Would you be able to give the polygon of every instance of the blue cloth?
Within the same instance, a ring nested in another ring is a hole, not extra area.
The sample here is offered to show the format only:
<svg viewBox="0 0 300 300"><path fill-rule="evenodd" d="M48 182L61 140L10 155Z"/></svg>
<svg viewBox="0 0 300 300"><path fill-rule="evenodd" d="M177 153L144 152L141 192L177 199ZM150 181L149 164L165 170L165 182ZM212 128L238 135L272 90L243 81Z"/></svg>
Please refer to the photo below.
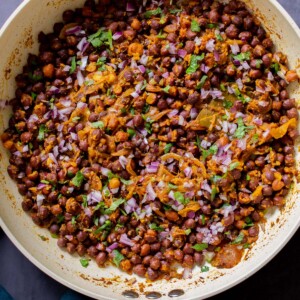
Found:
<svg viewBox="0 0 300 300"><path fill-rule="evenodd" d="M80 300L84 299L84 297L74 291L70 290L66 292L65 292L60 299L61 300Z"/></svg>
<svg viewBox="0 0 300 300"><path fill-rule="evenodd" d="M13 299L9 293L8 293L4 287L0 286L0 300L13 300Z"/></svg>

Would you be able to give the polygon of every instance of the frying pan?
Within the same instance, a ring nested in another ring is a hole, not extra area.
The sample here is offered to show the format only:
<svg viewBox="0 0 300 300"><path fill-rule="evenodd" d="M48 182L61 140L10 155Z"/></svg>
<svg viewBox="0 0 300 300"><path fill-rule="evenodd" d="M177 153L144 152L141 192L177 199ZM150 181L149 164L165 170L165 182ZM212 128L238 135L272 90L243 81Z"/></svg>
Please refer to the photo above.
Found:
<svg viewBox="0 0 300 300"><path fill-rule="evenodd" d="M6 171L8 164L8 154L1 143L0 148L0 183L1 189L0 214L0 225L14 244L30 261L47 274L61 283L83 294L98 299L117 299L122 300L130 298L149 299L203 299L221 292L244 280L256 272L269 261L282 249L299 227L300 221L300 184L295 184L288 197L287 204L283 210L272 209L267 214L268 222L261 228L259 239L253 248L246 253L242 262L231 270L213 269L206 273L202 273L198 268L194 269L192 279L164 281L148 283L143 279L122 273L113 267L102 269L98 268L95 262L91 262L88 268L83 268L79 261L79 257L60 250L56 245L56 240L51 238L49 232L34 225L30 217L21 210L21 198L15 184L10 178ZM39 31L50 32L54 23L60 21L63 10L82 6L85 0L25 0L9 19L0 32L0 47L1 51L0 70L0 134L7 126L11 111L9 107L5 106L5 101L14 97L15 86L14 77L22 71L22 67L26 62L28 53L38 53L37 35ZM283 8L274 0L244 0L250 8L254 11L270 34L278 50L287 54L292 69L300 66L300 30ZM291 97L300 98L300 86L295 82L290 88ZM296 145L297 162L299 157L299 141Z"/></svg>

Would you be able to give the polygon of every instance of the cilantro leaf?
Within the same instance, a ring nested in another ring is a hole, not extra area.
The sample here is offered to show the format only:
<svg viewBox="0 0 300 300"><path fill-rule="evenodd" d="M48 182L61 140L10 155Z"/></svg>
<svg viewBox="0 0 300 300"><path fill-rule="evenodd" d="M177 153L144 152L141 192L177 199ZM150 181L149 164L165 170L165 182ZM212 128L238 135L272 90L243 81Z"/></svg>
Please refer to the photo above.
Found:
<svg viewBox="0 0 300 300"><path fill-rule="evenodd" d="M81 187L82 184L84 179L84 175L80 172L82 171L78 171L71 181L72 184L77 187Z"/></svg>
<svg viewBox="0 0 300 300"><path fill-rule="evenodd" d="M201 151L202 150L201 145L201 141L199 136L197 134L196 140L196 144L199 150Z"/></svg>
<svg viewBox="0 0 300 300"><path fill-rule="evenodd" d="M107 209L105 210L105 214L110 214L114 212L119 206L125 202L125 199L119 198L121 199L117 199L117 200L112 202L111 206Z"/></svg>
<svg viewBox="0 0 300 300"><path fill-rule="evenodd" d="M176 14L182 12L182 9L170 9L170 13L172 14Z"/></svg>
<svg viewBox="0 0 300 300"><path fill-rule="evenodd" d="M162 13L162 11L160 7L156 8L158 9L146 11L144 14L144 17L148 19L149 18L152 16L159 15L163 14Z"/></svg>
<svg viewBox="0 0 300 300"><path fill-rule="evenodd" d="M167 143L169 144L166 144L164 148L164 152L165 154L169 153L171 149L173 146L173 144L171 143Z"/></svg>
<svg viewBox="0 0 300 300"><path fill-rule="evenodd" d="M272 67L270 68L274 70L277 75L278 71L279 73L280 67L278 63L274 63L270 66Z"/></svg>
<svg viewBox="0 0 300 300"><path fill-rule="evenodd" d="M200 244L196 244L193 246L191 247L198 252L199 252L203 250L208 248L208 244L206 243L202 243Z"/></svg>
<svg viewBox="0 0 300 300"><path fill-rule="evenodd" d="M81 258L80 261L80 262L82 266L82 267L87 268L87 267L89 264L90 259Z"/></svg>
<svg viewBox="0 0 300 300"><path fill-rule="evenodd" d="M91 123L91 125L93 128L97 128L102 129L104 128L104 123L102 121L99 121Z"/></svg>
<svg viewBox="0 0 300 300"><path fill-rule="evenodd" d="M240 233L232 243L234 245L241 244L241 242L242 242L244 238L244 235L241 231Z"/></svg>
<svg viewBox="0 0 300 300"><path fill-rule="evenodd" d="M113 49L112 40L112 32L111 30L107 31L105 31L101 29L99 29L96 33L91 35L88 37L88 41L96 48L98 48L102 46L103 45L109 46L110 49Z"/></svg>
<svg viewBox="0 0 300 300"><path fill-rule="evenodd" d="M176 191L174 194L174 196L175 200L176 200L180 203L184 205L188 204L189 202L189 200L185 198L183 194L180 192Z"/></svg>
<svg viewBox="0 0 300 300"><path fill-rule="evenodd" d="M231 171L237 168L240 164L239 162L234 162L230 164L229 169Z"/></svg>
<svg viewBox="0 0 300 300"><path fill-rule="evenodd" d="M202 151L203 159L206 160L206 158L210 156L211 155L215 155L218 151L218 146L216 145L211 146L208 150L204 150Z"/></svg>
<svg viewBox="0 0 300 300"><path fill-rule="evenodd" d="M239 138L237 139L242 139L246 134L248 130L250 130L254 128L253 126L245 126L245 125L242 118L238 118L237 123L238 127L236 131L235 132L234 137Z"/></svg>
<svg viewBox="0 0 300 300"><path fill-rule="evenodd" d="M158 224L153 223L152 222L149 226L150 229L155 230L161 232L165 229L164 228L160 226L156 225Z"/></svg>
<svg viewBox="0 0 300 300"><path fill-rule="evenodd" d="M223 41L223 36L222 38L221 34L217 33L219 34L215 34L217 40L219 41Z"/></svg>
<svg viewBox="0 0 300 300"><path fill-rule="evenodd" d="M127 131L128 135L129 133L130 138L134 137L136 135L136 131L134 129L130 128L128 128Z"/></svg>
<svg viewBox="0 0 300 300"><path fill-rule="evenodd" d="M197 55L192 55L190 60L190 64L187 70L186 69L186 74L192 74L196 72L199 66L198 62L202 61L204 59L205 55L204 52L203 54L199 56Z"/></svg>
<svg viewBox="0 0 300 300"><path fill-rule="evenodd" d="M73 74L76 70L77 67L76 58L74 55L71 60L71 63L70 74Z"/></svg>
<svg viewBox="0 0 300 300"><path fill-rule="evenodd" d="M170 87L169 85L164 88L162 88L162 91L166 92L164 93L169 93Z"/></svg>
<svg viewBox="0 0 300 300"><path fill-rule="evenodd" d="M201 89L205 83L205 82L208 77L209 76L206 75L202 76L202 77L199 83L196 88L197 89Z"/></svg>
<svg viewBox="0 0 300 300"><path fill-rule="evenodd" d="M223 103L223 107L226 109L228 109L232 107L233 105L233 103L232 102L225 99Z"/></svg>
<svg viewBox="0 0 300 300"><path fill-rule="evenodd" d="M38 137L37 136L38 141L43 141L45 137L45 133L47 132L47 128L46 128L45 124L41 124L39 128Z"/></svg>
<svg viewBox="0 0 300 300"><path fill-rule="evenodd" d="M211 197L212 202L215 198L217 193L218 193L218 189L215 187L212 188Z"/></svg>
<svg viewBox="0 0 300 300"><path fill-rule="evenodd" d="M188 235L191 233L191 229L190 228L185 230L185 234Z"/></svg>
<svg viewBox="0 0 300 300"><path fill-rule="evenodd" d="M88 206L87 199L87 195L82 195L83 202L82 205L83 207L87 207Z"/></svg>
<svg viewBox="0 0 300 300"><path fill-rule="evenodd" d="M133 181L131 180L126 180L122 178L120 178L120 181L125 185L129 185L133 184Z"/></svg>
<svg viewBox="0 0 300 300"><path fill-rule="evenodd" d="M105 230L110 231L111 229L111 225L112 225L110 220L106 220L104 224L95 230L95 231L92 233L96 235Z"/></svg>
<svg viewBox="0 0 300 300"><path fill-rule="evenodd" d="M176 189L179 188L175 185L171 183L168 183L168 187L171 189Z"/></svg>
<svg viewBox="0 0 300 300"><path fill-rule="evenodd" d="M117 250L113 250L112 252L113 256L113 262L118 268L121 262L125 257Z"/></svg>
<svg viewBox="0 0 300 300"><path fill-rule="evenodd" d="M241 61L250 60L251 56L251 54L248 50L248 52L243 52L237 55L233 55L233 59L236 60Z"/></svg>
<svg viewBox="0 0 300 300"><path fill-rule="evenodd" d="M192 20L191 25L191 31L196 32L200 32L200 27L197 21L196 20Z"/></svg>
<svg viewBox="0 0 300 300"><path fill-rule="evenodd" d="M202 266L201 268L201 272L205 272L209 271L209 267L207 266Z"/></svg>

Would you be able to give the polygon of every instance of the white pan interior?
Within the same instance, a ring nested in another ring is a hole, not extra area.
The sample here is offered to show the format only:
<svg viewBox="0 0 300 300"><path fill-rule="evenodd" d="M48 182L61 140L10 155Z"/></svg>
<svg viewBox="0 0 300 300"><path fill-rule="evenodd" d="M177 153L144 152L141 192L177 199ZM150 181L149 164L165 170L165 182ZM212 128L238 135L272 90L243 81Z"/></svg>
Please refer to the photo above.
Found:
<svg viewBox="0 0 300 300"><path fill-rule="evenodd" d="M104 269L99 269L94 261L86 269L81 266L78 256L72 256L56 247L56 240L51 238L47 230L41 229L34 225L30 217L21 210L21 198L14 183L7 174L8 154L0 143L0 183L1 189L0 214L0 225L12 241L26 257L38 267L50 276L63 284L84 294L99 299L127 299L121 293L131 290L136 292L133 296L139 295L139 299L146 299L147 292L159 292L162 299L171 299L168 295L171 290L178 289L184 290L184 294L174 299L203 299L225 290L247 278L259 269L278 253L296 231L300 223L300 201L299 186L295 185L294 189L290 194L286 208L281 212L269 212L270 217L265 229L266 234L261 230L260 238L253 249L246 254L245 260L232 270L212 270L207 273L201 273L199 269L194 270L192 279L184 281L177 280L149 283L139 279L133 284L135 277L120 272L112 267ZM61 19L62 12L66 9L82 6L85 0L26 0L21 5L4 26L0 33L0 47L1 51L0 66L0 97L1 101L13 98L15 87L14 77L21 72L23 66L26 62L28 53L38 53L37 35L40 31L51 32L53 24ZM274 0L246 0L249 5L262 21L275 43L277 49L287 54L292 69L300 66L300 31L297 26L278 3ZM10 108L0 108L0 134L7 126L10 113ZM300 100L300 89L298 84L294 84L290 89L293 97ZM43 242L39 235L49 237Z"/></svg>

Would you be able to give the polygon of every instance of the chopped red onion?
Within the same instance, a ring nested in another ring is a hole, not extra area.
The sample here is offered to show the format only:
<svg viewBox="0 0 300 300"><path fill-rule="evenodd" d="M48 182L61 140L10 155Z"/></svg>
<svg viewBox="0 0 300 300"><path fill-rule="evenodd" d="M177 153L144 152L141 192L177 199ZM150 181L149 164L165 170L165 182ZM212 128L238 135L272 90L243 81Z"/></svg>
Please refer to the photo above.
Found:
<svg viewBox="0 0 300 300"><path fill-rule="evenodd" d="M115 195L116 194L118 193L119 189L120 188L113 188L115 189L110 189L111 193Z"/></svg>
<svg viewBox="0 0 300 300"><path fill-rule="evenodd" d="M160 181L157 185L158 188L164 188L165 187L165 183L162 181Z"/></svg>
<svg viewBox="0 0 300 300"><path fill-rule="evenodd" d="M273 81L274 80L274 76L273 76L272 72L269 71L268 74L268 78L267 76L268 80Z"/></svg>
<svg viewBox="0 0 300 300"><path fill-rule="evenodd" d="M196 45L196 46L200 46L202 42L202 39L201 38L197 36L194 40L194 41Z"/></svg>
<svg viewBox="0 0 300 300"><path fill-rule="evenodd" d="M47 91L51 93L49 94L55 95L59 93L60 92L59 88L55 86L51 86L49 90Z"/></svg>
<svg viewBox="0 0 300 300"><path fill-rule="evenodd" d="M149 183L146 188L147 199L150 200L155 200L155 199L157 196L153 188L151 183Z"/></svg>
<svg viewBox="0 0 300 300"><path fill-rule="evenodd" d="M171 190L168 195L168 196L171 200L175 200L175 198L173 190Z"/></svg>
<svg viewBox="0 0 300 300"><path fill-rule="evenodd" d="M212 97L214 98L212 99L222 99L223 97L222 92L220 90L214 89L215 90L210 90L209 92Z"/></svg>
<svg viewBox="0 0 300 300"><path fill-rule="evenodd" d="M71 28L70 28L65 31L65 35L71 35L76 34L80 32L82 28L81 26L75 26Z"/></svg>
<svg viewBox="0 0 300 300"><path fill-rule="evenodd" d="M178 125L183 126L185 121L185 120L182 115L179 115Z"/></svg>
<svg viewBox="0 0 300 300"><path fill-rule="evenodd" d="M189 199L191 199L195 196L195 192L193 191L189 191L185 193L185 197Z"/></svg>
<svg viewBox="0 0 300 300"><path fill-rule="evenodd" d="M248 63L249 62L244 61L242 62L242 66L245 70L249 70L251 68Z"/></svg>
<svg viewBox="0 0 300 300"><path fill-rule="evenodd" d="M169 43L169 47L168 50L170 54L175 55L177 52L176 47L174 43Z"/></svg>
<svg viewBox="0 0 300 300"><path fill-rule="evenodd" d="M162 74L162 77L166 79L169 77L169 72L164 72L166 73Z"/></svg>
<svg viewBox="0 0 300 300"><path fill-rule="evenodd" d="M109 252L109 253L118 248L118 244L119 243L115 242L113 244L108 247L106 247L106 251Z"/></svg>
<svg viewBox="0 0 300 300"><path fill-rule="evenodd" d="M235 55L236 55L240 52L240 48L238 44L234 44L230 45L232 53Z"/></svg>
<svg viewBox="0 0 300 300"><path fill-rule="evenodd" d="M252 193L249 189L243 188L241 188L240 191L242 191L242 192L251 194Z"/></svg>
<svg viewBox="0 0 300 300"><path fill-rule="evenodd" d="M189 219L190 217L191 219L195 218L195 212L194 211L190 211L190 213L189 211L187 215Z"/></svg>
<svg viewBox="0 0 300 300"><path fill-rule="evenodd" d="M139 62L143 65L146 66L148 61L148 56L144 54L143 54Z"/></svg>
<svg viewBox="0 0 300 300"><path fill-rule="evenodd" d="M192 269L190 268L184 268L184 272L183 273L182 278L186 280L187 279L193 278L192 277Z"/></svg>
<svg viewBox="0 0 300 300"><path fill-rule="evenodd" d="M113 40L117 40L122 37L123 33L122 35L122 32L116 32L112 37Z"/></svg>
<svg viewBox="0 0 300 300"><path fill-rule="evenodd" d="M73 241L74 238L73 235L65 235L65 238L69 241Z"/></svg>
<svg viewBox="0 0 300 300"><path fill-rule="evenodd" d="M206 99L210 93L211 92L202 88L201 91L201 99Z"/></svg>
<svg viewBox="0 0 300 300"><path fill-rule="evenodd" d="M143 75L146 71L146 68L142 65L139 65L138 68Z"/></svg>
<svg viewBox="0 0 300 300"><path fill-rule="evenodd" d="M112 171L106 168L102 167L101 168L101 174L107 177L108 177L108 174Z"/></svg>
<svg viewBox="0 0 300 300"><path fill-rule="evenodd" d="M240 79L242 78L238 78L236 81L237 84L239 89L242 90L244 85L243 84L242 80Z"/></svg>
<svg viewBox="0 0 300 300"><path fill-rule="evenodd" d="M65 65L63 69L62 70L62 71L67 72L69 72L71 68L71 66L67 65ZM68 82L67 81L67 83L68 83Z"/></svg>
<svg viewBox="0 0 300 300"><path fill-rule="evenodd" d="M125 245L132 247L135 245L132 241L133 240L129 239L126 233L123 233L120 237L120 238L119 242Z"/></svg>
<svg viewBox="0 0 300 300"><path fill-rule="evenodd" d="M122 61L122 62L118 64L118 68L120 69L124 69L127 63L126 59L125 61Z"/></svg>
<svg viewBox="0 0 300 300"><path fill-rule="evenodd" d="M123 169L125 169L126 166L128 162L127 158L124 156L120 156L119 159L119 161Z"/></svg>
<svg viewBox="0 0 300 300"><path fill-rule="evenodd" d="M192 108L190 112L190 117L193 121L198 115L198 112L196 108Z"/></svg>
<svg viewBox="0 0 300 300"><path fill-rule="evenodd" d="M29 150L29 146L28 145L24 145L22 149L22 153L30 151Z"/></svg>
<svg viewBox="0 0 300 300"><path fill-rule="evenodd" d="M191 167L187 167L184 169L184 173L186 177L190 178L192 174L192 168Z"/></svg>
<svg viewBox="0 0 300 300"><path fill-rule="evenodd" d="M215 60L217 62L221 61L220 60L220 55L218 51L215 50L213 51Z"/></svg>
<svg viewBox="0 0 300 300"><path fill-rule="evenodd" d="M52 154L54 153L49 153L49 158L56 164L54 165L58 165L58 163L54 155Z"/></svg>
<svg viewBox="0 0 300 300"><path fill-rule="evenodd" d="M204 64L201 64L201 68L200 66L201 71L207 74L209 72L210 68Z"/></svg>
<svg viewBox="0 0 300 300"><path fill-rule="evenodd" d="M88 60L88 56L85 56L81 58L80 70L85 70L85 69L87 65Z"/></svg>
<svg viewBox="0 0 300 300"><path fill-rule="evenodd" d="M206 46L206 50L210 52L213 52L215 48L215 44L214 46L215 40L213 39L211 39L207 41Z"/></svg>
<svg viewBox="0 0 300 300"><path fill-rule="evenodd" d="M42 205L45 198L45 196L40 194L38 194L36 198L37 206L40 207Z"/></svg>
<svg viewBox="0 0 300 300"><path fill-rule="evenodd" d="M243 139L239 139L237 143L237 148L238 146L241 150L245 150L247 145L247 139L245 138Z"/></svg>
<svg viewBox="0 0 300 300"><path fill-rule="evenodd" d="M212 190L210 186L207 181L208 180L204 180L202 183L201 188L203 190L205 190L210 193L212 192Z"/></svg>
<svg viewBox="0 0 300 300"><path fill-rule="evenodd" d="M259 126L260 126L264 123L263 122L259 117L254 117L253 119L253 123Z"/></svg>
<svg viewBox="0 0 300 300"><path fill-rule="evenodd" d="M236 118L244 118L245 116L246 115L241 112L237 112L235 115Z"/></svg>
<svg viewBox="0 0 300 300"><path fill-rule="evenodd" d="M86 37L83 37L79 43L78 42L77 49L82 53L84 53L88 47L90 43L88 42Z"/></svg>
<svg viewBox="0 0 300 300"><path fill-rule="evenodd" d="M187 51L183 49L179 49L181 50L178 50L178 55L182 58L184 59L187 54Z"/></svg>
<svg viewBox="0 0 300 300"><path fill-rule="evenodd" d="M234 94L234 91L232 87L230 86L228 86L227 89L229 94Z"/></svg>
<svg viewBox="0 0 300 300"><path fill-rule="evenodd" d="M146 166L146 171L149 173L157 173L159 165L159 162L152 162L151 164Z"/></svg>
<svg viewBox="0 0 300 300"><path fill-rule="evenodd" d="M84 83L84 78L81 72L81 71L78 70L77 73L77 78L79 86L82 86Z"/></svg>
<svg viewBox="0 0 300 300"><path fill-rule="evenodd" d="M90 208L89 207L85 207L84 210L85 215L89 217L93 216L92 215L92 212Z"/></svg>
<svg viewBox="0 0 300 300"><path fill-rule="evenodd" d="M126 11L129 12L134 12L135 10L135 8L133 4L129 2L127 2L126 7Z"/></svg>
<svg viewBox="0 0 300 300"><path fill-rule="evenodd" d="M77 104L77 108L80 109L88 108L87 107L87 103L82 102L78 102Z"/></svg>
<svg viewBox="0 0 300 300"><path fill-rule="evenodd" d="M170 118L172 118L177 115L179 111L176 109L173 110L166 115Z"/></svg>

